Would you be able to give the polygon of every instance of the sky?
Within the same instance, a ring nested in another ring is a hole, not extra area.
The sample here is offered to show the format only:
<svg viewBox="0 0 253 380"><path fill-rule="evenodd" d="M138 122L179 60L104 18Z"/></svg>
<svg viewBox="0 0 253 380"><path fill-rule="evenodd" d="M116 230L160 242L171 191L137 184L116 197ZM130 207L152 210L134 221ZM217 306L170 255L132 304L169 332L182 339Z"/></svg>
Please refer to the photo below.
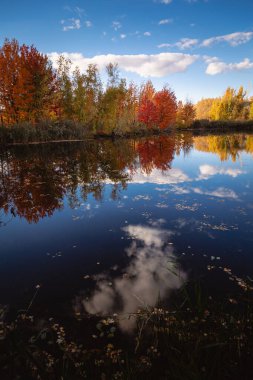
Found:
<svg viewBox="0 0 253 380"><path fill-rule="evenodd" d="M251 96L253 93L253 0L51 0L38 1L34 0L1 0L0 19L0 45L7 39L15 38L22 44L34 45L40 52L48 54L55 66L58 56L63 53L72 60L74 66L78 65L83 72L89 63L96 63L101 71L104 80L104 67L110 62L118 63L122 77L140 84L150 79L158 91L166 84L174 91L178 99L196 102L202 98L221 96L228 86L237 88L242 84Z"/></svg>

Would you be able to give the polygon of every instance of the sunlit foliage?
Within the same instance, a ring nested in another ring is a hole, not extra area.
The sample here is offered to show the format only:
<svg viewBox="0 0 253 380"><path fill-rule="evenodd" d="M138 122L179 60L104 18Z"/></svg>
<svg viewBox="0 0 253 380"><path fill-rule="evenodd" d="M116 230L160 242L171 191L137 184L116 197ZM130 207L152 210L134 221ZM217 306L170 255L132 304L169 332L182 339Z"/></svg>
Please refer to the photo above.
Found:
<svg viewBox="0 0 253 380"><path fill-rule="evenodd" d="M179 102L178 105L177 113L176 117L177 123L179 125L190 126L193 122L195 118L196 114L195 108L193 104L193 103L188 100L184 105L182 102Z"/></svg>
<svg viewBox="0 0 253 380"><path fill-rule="evenodd" d="M54 105L53 99L56 92L56 77L51 65L46 55L41 54L34 46L21 45L15 40L6 40L0 50L0 100L1 120L2 124L12 124L24 121L34 123L41 119L50 117L53 111Z"/></svg>
<svg viewBox="0 0 253 380"><path fill-rule="evenodd" d="M242 85L238 90L228 87L222 97L202 99L195 105L190 101L178 102L175 93L166 85L158 92L150 80L138 87L135 83L129 83L121 77L118 65L110 62L106 67L107 79L106 85L102 83L98 67L94 64L89 64L85 71L81 71L78 67L74 68L71 60L62 55L58 58L57 69L54 69L48 57L40 53L34 46L20 45L17 40L6 40L0 50L0 125L6 127L18 127L26 125L26 133L30 127L39 126L45 123L51 128L51 123L58 129L64 128L56 131L56 137L67 134L62 130L72 123L73 131L70 135L80 136L84 134L121 135L142 131L166 130L176 126L181 127L187 127L193 125L195 120L204 120L208 123L214 121L223 121L228 122L253 120L253 100L248 98L247 93ZM42 127L40 140L45 131ZM81 126L84 133L80 133ZM18 135L22 136L22 130Z"/></svg>

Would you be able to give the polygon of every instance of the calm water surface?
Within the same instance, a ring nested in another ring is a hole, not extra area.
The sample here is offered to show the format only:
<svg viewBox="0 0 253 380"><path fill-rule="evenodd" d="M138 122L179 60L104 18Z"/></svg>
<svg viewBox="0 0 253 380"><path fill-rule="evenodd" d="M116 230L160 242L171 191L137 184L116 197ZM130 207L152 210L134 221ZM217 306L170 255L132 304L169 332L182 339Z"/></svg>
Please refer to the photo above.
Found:
<svg viewBox="0 0 253 380"><path fill-rule="evenodd" d="M12 310L26 308L38 283L41 287L33 306L34 312L43 310L43 315L60 317L65 316L80 316L85 314L104 315L115 313L125 316L144 305L155 305L158 299L167 302L171 293L188 281L200 279L206 292L226 295L234 291L232 283L223 269L229 267L236 276L253 276L253 135L193 136L189 133L175 136L135 140L99 141L9 147L0 153L0 304L8 304ZM122 318L122 330L131 329L131 322Z"/></svg>

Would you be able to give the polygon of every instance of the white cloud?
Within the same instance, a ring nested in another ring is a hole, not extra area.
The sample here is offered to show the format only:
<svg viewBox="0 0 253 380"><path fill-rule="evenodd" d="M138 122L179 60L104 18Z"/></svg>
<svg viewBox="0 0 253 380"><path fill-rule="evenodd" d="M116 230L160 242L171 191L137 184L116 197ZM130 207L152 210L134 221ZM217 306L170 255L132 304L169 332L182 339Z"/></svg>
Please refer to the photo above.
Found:
<svg viewBox="0 0 253 380"><path fill-rule="evenodd" d="M199 39L183 38L177 42L173 44L166 43L158 45L157 47L160 48L177 47L181 50L188 49L189 49L197 45L199 41L197 40Z"/></svg>
<svg viewBox="0 0 253 380"><path fill-rule="evenodd" d="M135 322L134 318L128 318L129 313L134 313L143 305L152 307L157 304L158 297L163 299L169 295L172 290L180 288L186 279L186 274L178 268L172 246L168 245L172 232L168 230L164 229L140 225L130 225L122 229L133 241L126 251L129 258L129 263L125 269L123 275L112 278L106 275L97 276L97 285L96 289L88 300L83 300L82 304L87 313L107 315L117 312L121 318L119 323L121 328L126 331L132 330L135 326ZM80 310L80 305L74 305Z"/></svg>
<svg viewBox="0 0 253 380"><path fill-rule="evenodd" d="M124 231L128 233L131 237L140 241L147 247L149 247L153 246L157 248L162 248L165 242L172 234L172 232L158 228L156 228L140 225L130 225L128 226L123 228Z"/></svg>
<svg viewBox="0 0 253 380"><path fill-rule="evenodd" d="M164 171L157 169L152 169L150 173L147 173L140 168L139 167L133 175L130 170L126 170L126 175L127 173L128 178L131 178L131 183L136 184L145 184L147 183L161 185L175 185L181 183L188 182L192 181L191 178L180 169L178 168L172 168L168 170ZM162 188L156 188L157 191L166 191L169 189ZM113 182L107 179L105 182L106 184L110 184ZM137 195L138 199L144 199L143 196Z"/></svg>
<svg viewBox="0 0 253 380"><path fill-rule="evenodd" d="M222 61L218 61L217 59L214 59L214 61L209 63L206 69L206 74L213 75L234 71L239 71L244 70L253 69L253 62L252 62L247 58L244 59L244 60L238 63L226 63Z"/></svg>
<svg viewBox="0 0 253 380"><path fill-rule="evenodd" d="M147 31L148 32L144 32L143 35L146 36L151 36L151 33Z"/></svg>
<svg viewBox="0 0 253 380"><path fill-rule="evenodd" d="M92 22L88 20L84 22L84 25L88 28L92 27Z"/></svg>
<svg viewBox="0 0 253 380"><path fill-rule="evenodd" d="M112 26L115 31L119 30L122 26L120 22L117 21L113 21Z"/></svg>
<svg viewBox="0 0 253 380"><path fill-rule="evenodd" d="M61 20L61 24L63 25L63 28L62 30L66 32L66 31L73 30L77 29L77 30L81 28L81 23L80 19L70 18L72 19L65 20ZM68 25L64 25L64 24L68 23Z"/></svg>
<svg viewBox="0 0 253 380"><path fill-rule="evenodd" d="M201 189L197 187L192 189L194 193L202 195L206 195L215 197L233 199L238 199L238 195L232 190L227 188L221 187L218 188L212 191L204 190Z"/></svg>
<svg viewBox="0 0 253 380"><path fill-rule="evenodd" d="M221 175L228 175L234 178L235 178L239 175L246 173L240 169L216 167L212 165L204 164L206 165L201 165L199 168L200 174L201 175L197 178L201 180L203 179L207 179L211 177L212 176L220 174Z"/></svg>
<svg viewBox="0 0 253 380"><path fill-rule="evenodd" d="M73 67L78 66L81 70L85 70L89 64L97 64L99 69L104 69L108 63L118 63L120 68L126 71L136 73L143 77L163 77L171 74L183 72L198 59L198 55L194 55L179 53L164 53L148 55L149 54L127 55L116 55L112 54L102 55L98 55L91 58L87 58L80 53L62 53L67 58L72 59ZM48 54L55 67L57 66L57 61L61 53L53 52Z"/></svg>
<svg viewBox="0 0 253 380"><path fill-rule="evenodd" d="M125 34L120 34L120 38L123 39L124 39L128 36Z"/></svg>
<svg viewBox="0 0 253 380"><path fill-rule="evenodd" d="M245 43L249 41L253 38L253 32L236 32L234 33L228 34L226 35L213 37L206 39L201 42L197 39L193 38L183 38L181 39L177 42L172 44L170 43L163 43L157 46L159 48L177 47L182 50L184 49L188 49L194 47L199 47L197 48L204 47L209 47L217 43L224 42L228 43L231 46L237 46L241 44ZM165 24L169 21L167 19L159 21L159 25Z"/></svg>
<svg viewBox="0 0 253 380"><path fill-rule="evenodd" d="M167 43L163 43L157 46L159 48L166 48L171 47L171 44Z"/></svg>
<svg viewBox="0 0 253 380"><path fill-rule="evenodd" d="M203 40L201 46L206 47L212 46L214 44L222 42L226 42L230 45L233 46L237 46L241 44L243 44L249 41L253 38L253 32L235 32L230 34L219 36L213 37Z"/></svg>
<svg viewBox="0 0 253 380"><path fill-rule="evenodd" d="M173 22L173 20L171 19L163 19L159 21L158 24L159 25L163 25L168 24Z"/></svg>
<svg viewBox="0 0 253 380"><path fill-rule="evenodd" d="M177 41L176 45L178 48L183 50L184 49L188 49L193 47L197 45L198 43L198 39L183 38L178 42Z"/></svg>
<svg viewBox="0 0 253 380"><path fill-rule="evenodd" d="M211 63L220 61L219 60L219 58L215 56L211 56L205 55L203 57L204 61L208 64Z"/></svg>
<svg viewBox="0 0 253 380"><path fill-rule="evenodd" d="M158 2L164 4L168 5L168 4L172 3L172 0L158 0Z"/></svg>
<svg viewBox="0 0 253 380"><path fill-rule="evenodd" d="M179 186L174 186L176 185L172 186L169 190L169 191L174 193L178 195L189 194L190 192L190 190Z"/></svg>
<svg viewBox="0 0 253 380"><path fill-rule="evenodd" d="M172 168L169 170L164 172L160 170L156 169L153 169L151 173L147 174L139 170L133 175L131 179L131 183L135 183L142 184L146 183L159 184L176 184L190 181L190 179L181 169L177 168Z"/></svg>

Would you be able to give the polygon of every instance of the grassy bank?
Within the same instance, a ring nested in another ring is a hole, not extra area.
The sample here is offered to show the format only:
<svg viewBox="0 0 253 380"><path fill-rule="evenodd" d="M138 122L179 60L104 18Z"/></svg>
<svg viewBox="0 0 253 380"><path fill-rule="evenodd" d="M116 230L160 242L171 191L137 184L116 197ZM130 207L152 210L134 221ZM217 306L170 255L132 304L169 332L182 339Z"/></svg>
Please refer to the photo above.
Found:
<svg viewBox="0 0 253 380"><path fill-rule="evenodd" d="M57 123L42 122L35 125L32 125L28 123L24 123L19 125L15 125L11 127L0 127L0 143L3 144L24 143L39 142L44 142L56 140L82 140L88 137L89 135L85 129L79 123L75 123L71 121L65 121L67 122Z"/></svg>
<svg viewBox="0 0 253 380"><path fill-rule="evenodd" d="M21 144L59 141L84 140L88 138L96 138L103 137L115 138L120 137L149 136L165 134L177 131L206 132L248 132L253 131L253 121L218 121L196 120L194 123L188 126L182 125L176 125L164 130L142 128L140 127L130 132L122 132L116 131L110 134L91 132L81 124L73 121L55 122L43 122L33 125L26 123L21 124L10 127L0 127L0 145L17 144Z"/></svg>
<svg viewBox="0 0 253 380"><path fill-rule="evenodd" d="M223 270L230 282L232 278L239 290L234 294L212 297L202 291L201 282L189 284L175 293L167 307L158 302L157 306L141 308L134 314L121 316L117 315L98 317L78 314L68 318L65 322L46 317L40 314L31 315L40 290L38 286L27 309L19 312L16 318L8 319L7 308L1 307L0 371L2 379L9 380L19 379L23 380L36 379L50 380L109 379L151 379L196 380L253 379L253 330L252 326L253 312L252 281L248 279L244 280L233 275L228 268L220 269L213 267L209 270ZM137 327L128 335L122 334L119 328L121 319L134 319Z"/></svg>
<svg viewBox="0 0 253 380"><path fill-rule="evenodd" d="M195 120L188 128L187 126L187 130L200 131L216 131L221 132L219 131L232 132L238 132L253 131L253 120L242 121L224 120L225 121L220 120L216 121L202 120ZM184 128L181 126L179 126L179 128Z"/></svg>
<svg viewBox="0 0 253 380"><path fill-rule="evenodd" d="M149 136L157 135L170 132L172 130L166 131L160 131L157 129L153 129L139 128L131 132L122 132L116 131L112 133L91 132L81 124L73 121L66 121L62 122L42 122L35 125L32 125L28 123L24 123L10 127L0 127L0 144L4 145L13 144L21 144L45 142L70 141L84 140L88 138L114 138L118 137Z"/></svg>

